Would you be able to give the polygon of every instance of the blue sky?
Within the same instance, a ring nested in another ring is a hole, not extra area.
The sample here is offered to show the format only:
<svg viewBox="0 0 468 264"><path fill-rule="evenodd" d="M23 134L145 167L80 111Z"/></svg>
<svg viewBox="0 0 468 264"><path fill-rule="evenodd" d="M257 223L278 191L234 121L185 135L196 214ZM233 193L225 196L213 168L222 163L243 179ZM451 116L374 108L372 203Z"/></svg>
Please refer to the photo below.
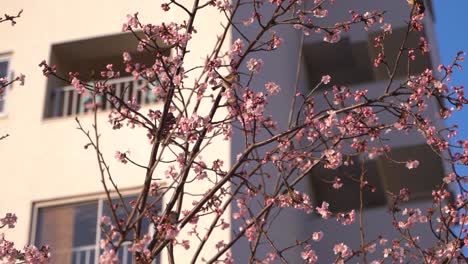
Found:
<svg viewBox="0 0 468 264"><path fill-rule="evenodd" d="M433 0L436 25L436 30L442 63L446 64L450 62L458 51L464 51L468 53L468 0ZM457 139L468 139L468 106L465 106L465 109L454 114L448 123L457 123L460 127ZM457 71L454 75L452 82L457 85L464 84L468 90L468 56L467 59L463 65L465 69L461 72ZM460 166L457 171L462 174L468 175L468 169L466 166L462 167ZM464 96L468 96L468 91L466 91Z"/></svg>

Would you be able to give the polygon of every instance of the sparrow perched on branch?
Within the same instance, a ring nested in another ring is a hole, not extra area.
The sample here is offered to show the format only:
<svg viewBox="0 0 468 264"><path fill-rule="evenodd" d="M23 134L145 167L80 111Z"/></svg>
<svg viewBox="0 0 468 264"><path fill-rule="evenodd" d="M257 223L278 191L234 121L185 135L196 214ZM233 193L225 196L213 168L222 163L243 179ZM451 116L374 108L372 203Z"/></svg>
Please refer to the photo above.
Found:
<svg viewBox="0 0 468 264"><path fill-rule="evenodd" d="M239 81L239 74L236 72L231 72L231 73L224 77L219 77L222 79L221 84L217 85L213 87L212 88L213 91L219 89L217 88L223 87L226 89L230 89L232 85L232 84L240 82Z"/></svg>
<svg viewBox="0 0 468 264"><path fill-rule="evenodd" d="M414 5L415 5L416 9L417 10L419 14L421 14L425 12L425 7L424 0L407 0L408 4L412 7Z"/></svg>
<svg viewBox="0 0 468 264"><path fill-rule="evenodd" d="M154 223L154 233L152 239L147 247L148 250L153 250L153 249L158 242L163 241L167 239L166 234L166 230L163 228L160 230L157 223ZM175 211L171 211L164 217L161 223L161 224L166 225L176 225L178 221L178 215Z"/></svg>

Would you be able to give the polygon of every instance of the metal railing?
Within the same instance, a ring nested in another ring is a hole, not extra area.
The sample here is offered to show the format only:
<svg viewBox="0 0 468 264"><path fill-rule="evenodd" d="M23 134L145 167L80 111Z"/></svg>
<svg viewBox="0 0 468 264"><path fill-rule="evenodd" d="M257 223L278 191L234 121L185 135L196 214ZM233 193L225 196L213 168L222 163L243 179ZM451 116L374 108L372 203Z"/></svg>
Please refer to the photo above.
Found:
<svg viewBox="0 0 468 264"><path fill-rule="evenodd" d="M48 113L48 117L60 117L73 116L85 113L89 111L85 104L92 102L92 98L86 95L86 93L79 94L73 86L66 86L51 90L50 96ZM123 77L116 79L112 79L106 82L112 87L112 92L125 102L128 102L134 98L140 105L153 103L159 100L149 89L153 88L144 81L140 79L136 80L132 77ZM98 97L99 108L102 110L107 110L112 108L111 104L107 99L109 98ZM147 92L143 87L148 87Z"/></svg>
<svg viewBox="0 0 468 264"><path fill-rule="evenodd" d="M89 245L91 246L86 246L76 247L72 249L72 264L93 264L95 261L96 246L94 245Z"/></svg>
<svg viewBox="0 0 468 264"><path fill-rule="evenodd" d="M98 250L95 245L87 245L85 246L75 247L71 249L71 264L97 264L99 260L99 255L96 256L96 253L101 254L101 250ZM122 245L117 253L118 259L119 259L119 263L124 264L132 264L132 253L128 249L129 243L122 243ZM153 264L157 263L156 259Z"/></svg>

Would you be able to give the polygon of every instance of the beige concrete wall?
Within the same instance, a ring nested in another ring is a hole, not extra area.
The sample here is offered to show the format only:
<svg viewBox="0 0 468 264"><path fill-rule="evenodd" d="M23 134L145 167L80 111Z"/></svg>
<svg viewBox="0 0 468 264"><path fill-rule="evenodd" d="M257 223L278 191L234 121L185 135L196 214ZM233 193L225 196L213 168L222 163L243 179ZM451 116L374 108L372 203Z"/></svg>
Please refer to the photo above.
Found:
<svg viewBox="0 0 468 264"><path fill-rule="evenodd" d="M155 24L165 21L188 19L185 15L174 11L163 13L160 8L162 1L131 1L117 0L93 1L89 0L77 1L64 1L58 0L48 1L11 0L2 2L2 13L14 13L21 9L25 9L15 28L3 23L0 29L2 37L0 44L0 53L11 52L11 68L17 73L26 73L26 84L23 88L15 85L8 95L7 115L0 119L0 134L11 134L9 138L0 143L0 179L1 183L0 206L0 214L7 212L14 212L20 217L16 228L7 232L7 237L20 245L27 243L33 201L43 200L85 194L102 191L95 155L92 150L85 150L86 138L76 128L76 124L73 117L49 119L43 119L43 114L47 82L38 65L43 59L49 60L51 47L54 44L119 33L127 15L138 11L142 21ZM148 161L150 146L147 141L146 132L142 129L113 131L107 123L107 113L100 113L99 117L100 131L102 135L103 149L119 186L123 188L142 185L145 171L126 165L117 164L113 157L116 150L131 150L133 159L144 164ZM186 67L202 64L216 39L216 33L221 25L212 21L221 21L218 12L213 9L209 12L202 11L196 21L198 33L193 38L189 54L186 59ZM225 165L229 167L230 147L229 142L220 140L208 147L203 157L210 161L217 159L225 159ZM218 232L206 247L211 250L215 250L214 243L229 236L226 232ZM91 129L92 115L78 116L84 126ZM193 184L188 187L199 194L207 189L203 184ZM179 257L185 257L188 251L176 252ZM187 198L185 202L187 207L191 206L191 200ZM161 175L165 168L161 168L155 175ZM154 108L162 106L154 104ZM208 112L202 108L201 112ZM197 247L192 246L191 251Z"/></svg>

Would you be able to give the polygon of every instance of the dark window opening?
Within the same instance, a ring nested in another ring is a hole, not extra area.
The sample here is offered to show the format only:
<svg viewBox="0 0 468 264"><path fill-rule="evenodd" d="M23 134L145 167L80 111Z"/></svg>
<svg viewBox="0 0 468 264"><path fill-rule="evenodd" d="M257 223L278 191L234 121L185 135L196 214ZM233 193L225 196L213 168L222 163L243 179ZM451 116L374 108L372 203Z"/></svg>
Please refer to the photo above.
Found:
<svg viewBox="0 0 468 264"><path fill-rule="evenodd" d="M393 70L398 53L402 43L405 38L407 27L402 28L397 28L393 29L393 33L384 39L385 56L387 59L390 69ZM416 58L414 61L410 61L409 71L409 75L414 75L419 74L428 68L431 69L432 65L429 53L422 55L420 50L415 51ZM405 50L400 59L395 75L396 78L405 78L408 74L408 54ZM408 48L419 48L419 41L420 37L425 37L425 33L414 32L410 32L405 47ZM376 80L384 80L388 79L388 74L386 68L382 65L377 68L373 67L374 73ZM381 32L374 32L369 34L369 43L374 43L374 38L382 34ZM370 50L372 58L376 58L381 49L371 48Z"/></svg>
<svg viewBox="0 0 468 264"><path fill-rule="evenodd" d="M383 35L381 31L369 33L367 41L351 41L348 37L344 37L337 43L332 44L324 42L307 43L303 46L304 58L304 62L309 83L312 87L319 83L323 75L332 75L333 85L351 85L388 79L388 73L385 66L382 65L377 68L373 66L380 49L374 47L375 37ZM394 28L392 34L386 37L384 41L385 55L389 60L390 69L394 68L394 62L406 33L406 27L402 28ZM432 66L429 54L422 55L420 51L415 51L416 60L411 62L409 74L413 75L421 73L427 68L432 68ZM408 74L408 58L407 52L401 57L395 78L405 78ZM419 48L419 38L426 35L424 33L414 32L410 32L406 45L409 48Z"/></svg>
<svg viewBox="0 0 468 264"><path fill-rule="evenodd" d="M311 43L305 44L303 48L304 54L304 61L306 68L309 81L312 86L319 83L323 75L331 75L333 78L333 84L346 85L357 83L369 82L374 80L373 73L370 62L368 43L364 42L351 42L349 38L343 38L338 43L332 44L324 42Z"/></svg>
<svg viewBox="0 0 468 264"><path fill-rule="evenodd" d="M330 210L334 212L348 211L352 209L356 209L360 207L360 190L359 183L360 177L364 168L364 178L370 185L363 189L363 206L367 208L379 206L386 204L386 198L384 194L381 181L378 173L377 162L373 160L368 160L363 164L357 157L352 157L353 164L348 166L343 166L334 170L324 168L320 165L314 169L311 176L315 200L319 206L324 201L330 203ZM336 177L340 178L343 184L341 188L335 190L333 183Z"/></svg>
<svg viewBox="0 0 468 264"><path fill-rule="evenodd" d="M312 191L316 204L320 205L324 200L330 204L330 210L334 212L343 211L360 208L359 178L364 167L365 175L365 179L370 185L376 189L372 193L371 188L365 188L363 194L363 206L367 208L386 205L391 197L387 197L387 192L398 194L402 188L408 188L411 194L410 201L414 201L422 199L432 199L431 192L436 186L441 184L441 180L444 176L444 170L441 158L428 145L416 145L394 148L388 154L391 159L404 163L397 163L389 161L384 155L374 160L367 160L363 165L356 157L352 158L354 164L347 166L342 166L336 170L326 169L320 164L312 170L311 176ZM406 161L411 160L419 160L419 165L417 168L410 170L405 166ZM343 186L339 189L333 188L333 183L336 177L342 178Z"/></svg>
<svg viewBox="0 0 468 264"><path fill-rule="evenodd" d="M426 198L431 198L432 191L436 185L440 185L444 174L443 164L441 158L427 145L416 145L392 149L389 155L393 159L398 161L419 160L419 165L416 169L408 170L404 164L397 164L389 161L384 158L379 159L379 169L382 175L383 180L387 190L393 193L399 193L399 190L403 188L409 188L411 195L411 200L416 200Z"/></svg>

